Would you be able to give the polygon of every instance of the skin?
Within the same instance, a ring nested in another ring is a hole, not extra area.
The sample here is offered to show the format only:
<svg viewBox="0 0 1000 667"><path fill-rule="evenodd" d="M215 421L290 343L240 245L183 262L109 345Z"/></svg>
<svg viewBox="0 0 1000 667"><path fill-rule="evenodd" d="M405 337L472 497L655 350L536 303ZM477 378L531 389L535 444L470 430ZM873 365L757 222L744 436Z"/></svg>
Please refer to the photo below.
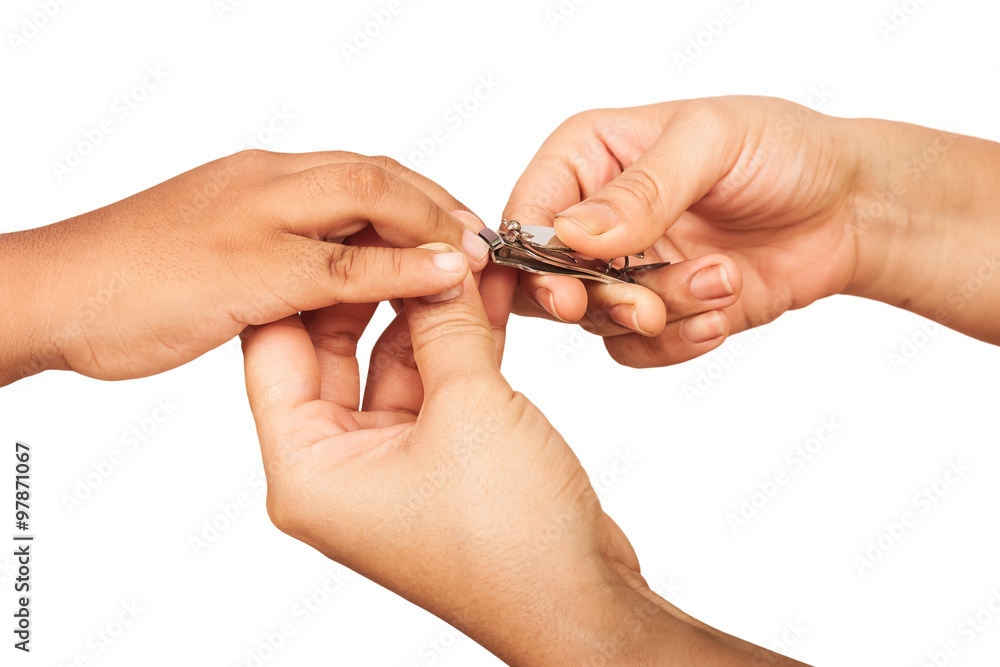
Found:
<svg viewBox="0 0 1000 667"><path fill-rule="evenodd" d="M1000 343L1000 328L992 315L1000 303L1000 274L995 255L1000 249L1000 228L994 223L1000 195L993 186L1000 176L1000 144L890 121L833 118L784 100L756 97L725 97L671 102L635 108L588 111L569 118L543 144L513 189L503 217L527 224L550 225L569 246L595 257L610 258L647 250L645 261L672 261L674 266L635 276L642 286L602 286L564 277L521 275L515 312L575 322L603 337L613 359L634 367L670 365L694 358L721 345L729 334L768 323L785 312L838 293L863 296L913 311L988 342Z"/></svg>
<svg viewBox="0 0 1000 667"><path fill-rule="evenodd" d="M388 159L338 152L291 154L246 151L197 168L110 206L47 227L0 235L0 266L5 282L0 298L4 318L0 322L0 385L48 369L63 369L110 381L156 374L187 362L237 336L243 328L340 302L366 302L443 293L458 286L470 267L483 268L488 248L450 210L465 208L438 185ZM466 252L452 254L443 268L434 263L437 252L413 247L427 242L445 242Z"/></svg>
<svg viewBox="0 0 1000 667"><path fill-rule="evenodd" d="M519 311L577 321L604 337L614 358L635 367L676 363L718 347L728 333L759 325L830 294L856 294L906 308L989 342L1000 343L996 224L999 147L991 142L885 121L835 119L783 101L758 98L720 98L580 114L551 136L518 183L504 217L553 226L568 245L605 259L648 249L647 261L672 260L676 265L642 276L643 286L603 286L550 277L517 276L491 268L480 282L473 274L485 265L485 245L464 233L482 226L441 188L388 160L341 153L282 155L252 151L211 163L109 207L44 228L0 236L4 278L0 381L6 383L47 368L65 368L103 379L140 377L180 365L243 331L248 388L268 477L268 511L279 528L452 623L512 665L796 664L702 624L653 594L642 578L634 551L616 524L603 512L586 474L564 440L524 396L512 390L499 372L504 326L514 297ZM397 300L402 310L376 346L363 397L355 347L379 300ZM452 271L434 264L441 256L452 257Z"/></svg>
<svg viewBox="0 0 1000 667"><path fill-rule="evenodd" d="M257 423L268 487L267 506L272 520L283 531L446 620L511 665L788 665L801 664L724 634L684 614L648 589L628 539L602 509L583 467L565 441L523 394L513 391L500 372L498 361L514 286L513 275L490 266L478 290L473 275L466 276L460 296L433 304L410 298L374 347L369 376L362 396L355 345L375 309L373 305L338 305L247 330L243 335L248 397Z"/></svg>

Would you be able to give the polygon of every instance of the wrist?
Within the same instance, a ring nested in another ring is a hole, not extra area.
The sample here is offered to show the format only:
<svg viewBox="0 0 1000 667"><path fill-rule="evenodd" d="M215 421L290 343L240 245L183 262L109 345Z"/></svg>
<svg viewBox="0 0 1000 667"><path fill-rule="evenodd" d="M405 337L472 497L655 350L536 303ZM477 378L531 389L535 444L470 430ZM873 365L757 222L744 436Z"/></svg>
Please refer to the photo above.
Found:
<svg viewBox="0 0 1000 667"><path fill-rule="evenodd" d="M786 664L783 659L712 628L680 612L650 590L643 579L623 565L597 558L589 565L582 562L547 570L534 587L521 578L507 586L490 582L489 595L469 595L476 603L459 607L461 611L439 615L512 666L553 667L569 664L592 667L615 666L622 664L660 666L688 664L692 656L707 661L740 658L748 660L757 655L767 655L772 664Z"/></svg>
<svg viewBox="0 0 1000 667"><path fill-rule="evenodd" d="M671 621L663 610L628 586L618 575L602 565L595 568L576 562L572 567L548 569L531 585L518 576L518 581L499 585L492 581L489 596L475 596L475 606L463 605L462 611L446 619L510 665L538 667L565 665L671 664L638 659L653 656L648 640L662 634L660 626Z"/></svg>
<svg viewBox="0 0 1000 667"><path fill-rule="evenodd" d="M931 130L878 119L851 119L844 121L851 126L853 139L860 153L849 217L844 231L856 242L856 269L844 293L896 304L905 299L912 267L918 263L927 243L933 239L933 221L939 216L934 208L947 208L947 204L929 193L940 194L940 185L934 184L934 174L928 174L944 154L932 142L953 141L940 136L928 137Z"/></svg>
<svg viewBox="0 0 1000 667"><path fill-rule="evenodd" d="M932 129L888 121L860 119L851 121L864 157L857 175L853 212L846 231L856 241L857 269L844 292L904 308L979 337L988 338L990 333L984 324L991 300L991 290L983 290L972 299L961 295L961 288L983 264L993 262L997 244L992 218L1000 200L994 185L1000 178L1000 144Z"/></svg>

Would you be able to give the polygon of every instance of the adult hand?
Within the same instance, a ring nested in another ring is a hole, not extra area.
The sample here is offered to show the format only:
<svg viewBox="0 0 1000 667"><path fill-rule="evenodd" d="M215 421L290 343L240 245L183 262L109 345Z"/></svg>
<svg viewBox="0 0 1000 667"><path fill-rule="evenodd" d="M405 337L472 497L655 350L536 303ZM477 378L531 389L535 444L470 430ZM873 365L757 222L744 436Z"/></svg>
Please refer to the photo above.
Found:
<svg viewBox="0 0 1000 667"><path fill-rule="evenodd" d="M767 323L785 311L844 290L855 273L859 250L850 230L861 157L847 122L783 100L754 97L728 97L671 102L629 109L594 110L571 117L545 141L513 189L504 216L527 224L554 225L558 236L571 247L595 257L609 258L647 251L647 261L672 261L673 266L635 276L642 286L584 284L572 278L522 275L515 312L573 321L602 336L613 358L632 367L666 365L691 359L719 346L729 333Z"/></svg>
<svg viewBox="0 0 1000 667"><path fill-rule="evenodd" d="M768 664L793 663L698 623L653 594L642 579L634 551L621 531L602 510L586 474L565 441L531 403L507 384L497 366L515 281L507 271L491 265L483 274L479 291L471 274L458 297L439 304L410 299L375 345L362 401L355 345L374 310L374 305L337 305L247 330L243 335L248 396L256 420L267 477L267 510L278 528L441 617L512 665L747 664L756 657Z"/></svg>
<svg viewBox="0 0 1000 667"><path fill-rule="evenodd" d="M68 369L103 380L147 376L183 364L237 335L243 328L336 303L356 303L443 293L458 286L471 265L479 271L486 262L487 246L448 211L463 207L440 186L388 159L338 152L291 154L246 151L197 168L110 206L46 227L0 236L0 249L5 277L0 300L5 312L0 363L0 385L48 368ZM440 253L412 247L431 241L466 249L467 260L459 253Z"/></svg>

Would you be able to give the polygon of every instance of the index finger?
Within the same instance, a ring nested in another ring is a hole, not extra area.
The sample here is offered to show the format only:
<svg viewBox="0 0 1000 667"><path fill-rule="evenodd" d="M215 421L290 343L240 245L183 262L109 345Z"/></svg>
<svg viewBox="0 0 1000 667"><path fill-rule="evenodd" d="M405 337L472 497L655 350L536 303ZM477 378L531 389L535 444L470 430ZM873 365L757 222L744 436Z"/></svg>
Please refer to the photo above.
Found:
<svg viewBox="0 0 1000 667"><path fill-rule="evenodd" d="M603 137L602 124L608 121L599 121L597 111L572 117L559 126L543 143L514 186L504 212L504 218L517 220L523 224L551 226L556 214L581 201L615 178L622 170L622 165L609 148Z"/></svg>
<svg viewBox="0 0 1000 667"><path fill-rule="evenodd" d="M290 231L303 236L324 240L349 236L371 224L385 241L397 247L412 247L429 242L442 242L461 248L465 225L415 185L371 163L359 161L323 164L276 178L264 190L262 199L264 207L272 217L283 221Z"/></svg>
<svg viewBox="0 0 1000 667"><path fill-rule="evenodd" d="M579 120L570 119L558 127L542 145L514 186L504 212L503 218L531 225L552 226L556 214L577 203L620 173L620 167L592 126ZM523 274L519 278L521 289L519 293L527 304L521 303L517 311L523 315L537 315L543 312L560 321L576 321L586 312L587 294L581 281L572 277Z"/></svg>
<svg viewBox="0 0 1000 667"><path fill-rule="evenodd" d="M450 211L458 209L470 210L445 188L433 180L406 167L393 158L385 156L370 156L344 151L316 151L304 153L274 153L275 156L279 156L283 164L291 168L290 174L326 164L365 162L382 169L411 183L423 191L438 205Z"/></svg>
<svg viewBox="0 0 1000 667"><path fill-rule="evenodd" d="M621 174L622 170L640 156L645 142L651 141L653 135L648 127L637 128L632 120L637 110L621 109L603 109L577 114L560 125L544 142L515 185L504 212L504 219L551 227L557 214L597 192ZM587 291L582 281L570 277L522 274L519 279L520 286L517 312L522 315L539 316L544 312L554 319L565 322L576 322L585 315L588 302Z"/></svg>

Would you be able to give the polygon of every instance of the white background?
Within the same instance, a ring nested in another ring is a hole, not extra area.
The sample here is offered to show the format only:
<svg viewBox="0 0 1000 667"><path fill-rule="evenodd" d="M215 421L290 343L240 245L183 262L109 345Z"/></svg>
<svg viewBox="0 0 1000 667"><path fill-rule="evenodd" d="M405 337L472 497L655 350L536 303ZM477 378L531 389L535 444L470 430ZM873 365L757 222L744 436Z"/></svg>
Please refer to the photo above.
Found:
<svg viewBox="0 0 1000 667"><path fill-rule="evenodd" d="M995 139L999 137L996 32L1000 6L983 0L909 1L901 29L885 36L878 26L894 12L888 0L807 3L800 0L677 2L589 0L552 23L558 2L404 1L388 25L349 61L341 50L388 0L345 3L248 0L224 13L210 0L150 4L120 1L67 2L23 45L10 42L40 10L35 0L9 0L2 11L2 232L39 226L107 204L241 147L251 135L273 151L347 150L396 156L443 184L489 223L496 226L511 186L544 137L565 117L588 108L737 93L774 95L805 103L816 88L833 93L820 109L835 115L893 118ZM982 665L1000 655L1000 618L967 641L959 625L999 591L997 390L1000 350L946 330L924 333L921 317L845 296L785 316L762 332L737 336L744 353L728 359L722 352L677 367L640 372L613 365L599 341L568 326L517 319L511 323L506 373L560 428L598 484L605 507L631 537L648 579L682 609L737 636L783 649L800 660L827 665L921 665L953 639L961 650L948 664ZM11 479L15 438L31 443L34 457L34 651L28 656L12 650L10 548L1 552L3 664L66 665L80 657L94 665L178 664L255 665L250 652L263 652L265 665L494 665L499 661L437 619L277 532L265 516L257 441L244 393L239 345L233 342L178 370L135 382L104 383L64 373L48 373L16 383L0 393L2 476ZM735 534L725 518L778 469L791 479ZM919 519L874 565L860 573L854 559L906 510ZM114 130L72 171L59 179L52 166L107 116ZM735 18L688 67L678 69L673 57L726 7ZM952 460L970 468L925 514L912 498L944 473ZM123 463L71 512L63 500L117 449ZM831 418L844 426L798 471L785 458ZM147 66L167 73L124 120L112 111L115 99L142 83ZM490 75L500 84L457 128L443 117ZM197 554L190 538L205 538L206 521L226 525L223 509L242 497L245 508ZM132 602L142 609L110 646L96 638ZM428 156L413 152L439 126L447 139ZM295 631L275 652L264 638L288 621ZM295 116L280 133L267 134L275 109ZM122 440L133 427L147 432L133 451ZM176 406L161 424L153 421L158 400ZM911 360L894 368L889 359L909 343ZM682 392L700 378L706 390L691 401ZM612 463L622 454L636 461L614 473ZM323 601L305 617L301 597Z"/></svg>

